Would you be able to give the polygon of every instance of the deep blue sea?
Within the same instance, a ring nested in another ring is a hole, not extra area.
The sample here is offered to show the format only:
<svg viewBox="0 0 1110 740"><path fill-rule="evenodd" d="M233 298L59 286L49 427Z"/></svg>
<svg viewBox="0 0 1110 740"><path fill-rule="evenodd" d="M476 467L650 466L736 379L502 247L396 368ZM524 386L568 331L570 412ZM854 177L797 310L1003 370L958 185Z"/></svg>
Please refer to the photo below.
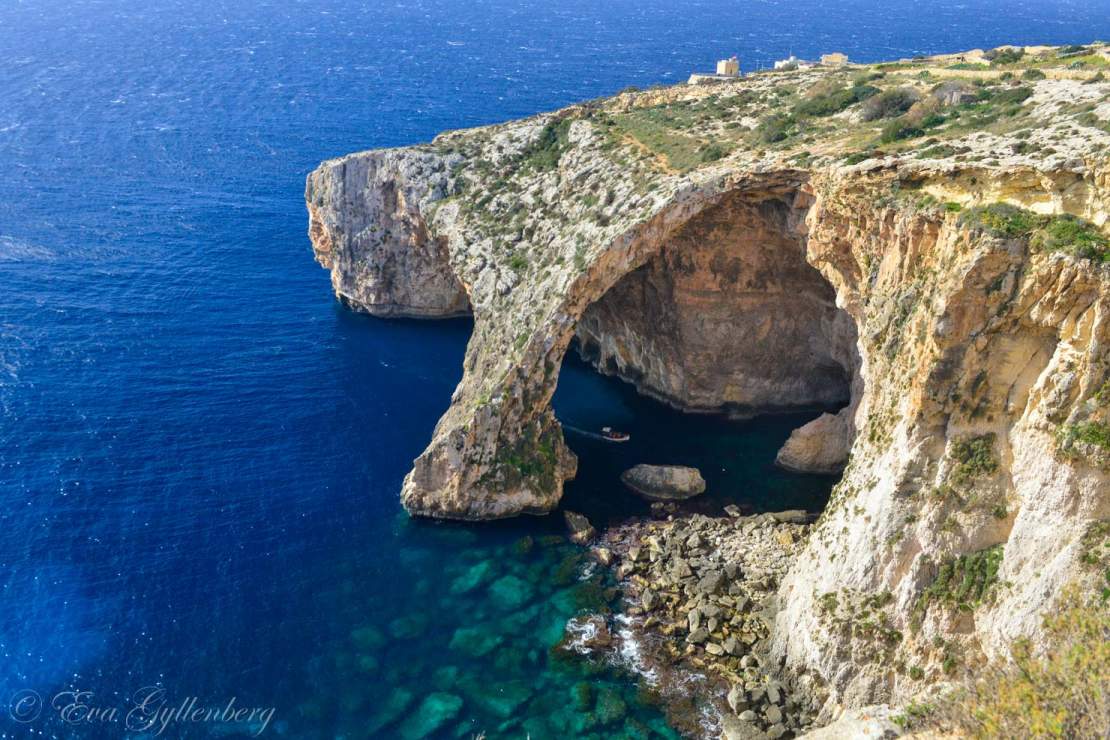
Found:
<svg viewBox="0 0 1110 740"><path fill-rule="evenodd" d="M605 578L561 539L558 516L474 527L411 521L399 509L397 489L457 384L469 322L388 322L350 313L333 301L327 275L312 260L302 199L304 177L320 160L352 151L427 140L439 130L500 121L637 85L677 81L733 52L748 70L785 56L841 50L860 61L1012 43L1070 43L1110 37L1110 3L1105 0L570 0L411 0L0 0L0 737L444 737L667 737L663 718L618 668L564 664L548 653L567 617L580 609L619 608ZM782 473L770 467L775 448L805 416L732 422L671 412L569 360L555 401L559 416L580 427L611 423L641 430L621 451L571 436L583 470L566 499L601 523L644 511L613 480L621 466L644 459L702 464L710 483L709 506L735 500L759 509L820 505L831 481ZM250 721L194 721L150 710L177 708L194 696L198 707L258 710Z"/></svg>

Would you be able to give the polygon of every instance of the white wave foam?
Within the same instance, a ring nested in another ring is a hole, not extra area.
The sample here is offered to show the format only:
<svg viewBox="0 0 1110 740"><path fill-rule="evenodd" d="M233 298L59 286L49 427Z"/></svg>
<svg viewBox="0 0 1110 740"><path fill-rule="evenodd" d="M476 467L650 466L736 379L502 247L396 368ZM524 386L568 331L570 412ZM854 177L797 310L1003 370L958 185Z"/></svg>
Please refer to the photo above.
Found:
<svg viewBox="0 0 1110 740"><path fill-rule="evenodd" d="M0 262L50 261L56 256L47 248L40 245L36 245L9 235L0 235Z"/></svg>
<svg viewBox="0 0 1110 740"><path fill-rule="evenodd" d="M632 627L632 618L627 615L616 615L615 620L619 626L617 632L620 642L618 654L623 665L634 673L640 676L650 685L655 686L658 681L658 674L656 670L648 667L643 655L643 649L639 639Z"/></svg>
<svg viewBox="0 0 1110 740"><path fill-rule="evenodd" d="M584 655L594 652L587 645L598 636L598 627L594 620L573 618L565 624L565 632L571 637L565 644L577 653Z"/></svg>

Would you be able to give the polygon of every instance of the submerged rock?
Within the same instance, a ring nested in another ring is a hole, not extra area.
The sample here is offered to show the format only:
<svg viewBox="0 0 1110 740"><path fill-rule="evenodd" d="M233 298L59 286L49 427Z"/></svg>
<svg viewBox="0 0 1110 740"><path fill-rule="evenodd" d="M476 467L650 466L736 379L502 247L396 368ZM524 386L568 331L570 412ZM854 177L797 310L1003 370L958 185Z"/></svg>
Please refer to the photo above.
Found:
<svg viewBox="0 0 1110 740"><path fill-rule="evenodd" d="M567 621L564 628L564 638L560 645L562 649L582 654L603 650L609 647L613 640L607 621L603 616L595 614L575 617Z"/></svg>
<svg viewBox="0 0 1110 740"><path fill-rule="evenodd" d="M391 636L396 639L409 640L414 639L423 634L427 627L428 623L427 617L420 615L406 615L392 620L389 625L389 631Z"/></svg>
<svg viewBox="0 0 1110 740"><path fill-rule="evenodd" d="M461 652L472 657L480 657L487 654L504 642L501 636L479 628L471 627L463 627L456 630L449 645L450 649Z"/></svg>
<svg viewBox="0 0 1110 740"><path fill-rule="evenodd" d="M621 481L631 490L644 498L655 501L663 501L684 500L698 495L706 491L706 484L699 471L695 468L680 466L639 464L621 474Z"/></svg>
<svg viewBox="0 0 1110 740"><path fill-rule="evenodd" d="M369 734L373 734L399 719L415 698L411 692L403 688L395 688L382 703L375 707L375 712L366 727Z"/></svg>
<svg viewBox="0 0 1110 740"><path fill-rule="evenodd" d="M430 735L459 714L463 705L463 701L460 697L447 693L438 692L428 695L413 713L400 725L400 736L405 740L419 740Z"/></svg>
<svg viewBox="0 0 1110 740"><path fill-rule="evenodd" d="M498 607L504 610L510 610L517 609L532 600L534 593L532 586L522 579L512 575L507 575L492 583L488 590L493 603Z"/></svg>
<svg viewBox="0 0 1110 740"><path fill-rule="evenodd" d="M474 590L490 579L494 573L493 565L487 559L467 569L461 576L460 576L453 581L450 588L452 594L460 595L468 593Z"/></svg>
<svg viewBox="0 0 1110 740"><path fill-rule="evenodd" d="M356 646L364 650L373 652L378 650L386 644L387 640L379 629L371 625L367 625L362 627L354 629L350 634L351 639Z"/></svg>
<svg viewBox="0 0 1110 740"><path fill-rule="evenodd" d="M490 685L479 680L469 687L466 693L467 698L475 704L482 710L503 719L510 718L517 709L531 698L533 691L531 687L523 681L511 681Z"/></svg>
<svg viewBox="0 0 1110 740"><path fill-rule="evenodd" d="M609 724L623 719L627 710L626 704L616 690L606 687L598 690L595 708L595 712L601 724Z"/></svg>

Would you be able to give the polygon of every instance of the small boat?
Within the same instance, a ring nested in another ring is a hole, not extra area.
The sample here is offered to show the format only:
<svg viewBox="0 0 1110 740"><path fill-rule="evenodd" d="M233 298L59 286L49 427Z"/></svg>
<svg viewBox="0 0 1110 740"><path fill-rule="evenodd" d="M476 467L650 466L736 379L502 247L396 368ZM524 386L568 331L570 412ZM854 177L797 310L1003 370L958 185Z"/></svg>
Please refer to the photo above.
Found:
<svg viewBox="0 0 1110 740"><path fill-rule="evenodd" d="M615 430L608 426L604 426L600 432L601 436L608 441L617 442L625 442L630 439L630 435L627 433Z"/></svg>

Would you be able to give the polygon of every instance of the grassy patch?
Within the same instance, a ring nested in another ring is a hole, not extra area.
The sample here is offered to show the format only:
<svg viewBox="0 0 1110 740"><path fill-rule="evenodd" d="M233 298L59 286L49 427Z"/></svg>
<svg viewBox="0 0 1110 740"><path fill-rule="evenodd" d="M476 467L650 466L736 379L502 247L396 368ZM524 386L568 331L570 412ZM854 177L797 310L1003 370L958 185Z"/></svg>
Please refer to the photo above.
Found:
<svg viewBox="0 0 1110 740"><path fill-rule="evenodd" d="M1110 470L1110 424L1096 420L1089 420L1080 423L1060 425L1056 433L1056 445L1061 456L1069 460L1085 460L1098 467Z"/></svg>
<svg viewBox="0 0 1110 740"><path fill-rule="evenodd" d="M1092 524L1082 538L1080 560L1083 564L1096 569L1101 572L1103 582L1101 587L1100 598L1104 605L1110 600L1110 520L1103 520Z"/></svg>
<svg viewBox="0 0 1110 740"><path fill-rule="evenodd" d="M1077 257L1102 262L1110 262L1110 240L1092 223L1071 215L1044 216L1007 204L994 204L969 209L961 219L963 224L973 227L982 228L999 237L1028 239L1033 248L1049 252L1062 252Z"/></svg>
<svg viewBox="0 0 1110 740"><path fill-rule="evenodd" d="M617 117L618 125L629 135L653 153L664 157L671 168L682 171L690 169L700 162L699 151L702 145L697 139L678 132L664 123L648 117L631 114Z"/></svg>
<svg viewBox="0 0 1110 740"><path fill-rule="evenodd" d="M879 93L879 89L873 86L864 84L855 85L827 91L819 90L814 94L795 105L793 113L797 116L805 116L820 117L832 115L842 111Z"/></svg>
<svg viewBox="0 0 1110 740"><path fill-rule="evenodd" d="M1078 257L1104 262L1110 261L1110 240L1093 224L1077 217L1069 215L1061 215L1050 219L1032 235L1031 244L1037 249L1050 252L1059 251Z"/></svg>
<svg viewBox="0 0 1110 740"><path fill-rule="evenodd" d="M919 596L915 609L915 615L919 620L932 604L939 604L965 611L972 611L988 597L992 588L998 583L998 571L1003 558L1002 545L998 545L961 556L941 566L934 581Z"/></svg>
<svg viewBox="0 0 1110 740"><path fill-rule="evenodd" d="M873 121L900 115L908 111L919 98L918 93L911 88L894 88L869 98L864 104L862 111L862 120L867 121Z"/></svg>
<svg viewBox="0 0 1110 740"><path fill-rule="evenodd" d="M782 114L773 114L762 119L755 132L759 141L769 144L784 141L796 132L797 122L794 116Z"/></svg>
<svg viewBox="0 0 1110 740"><path fill-rule="evenodd" d="M692 105L659 106L637 110L615 116L612 120L611 134L622 134L633 139L653 154L664 158L668 167L679 172L688 171L703 163L715 161L724 157L734 148L732 142L725 140L709 140L693 133L703 129L708 123L731 114L734 109L722 103L710 101L696 107Z"/></svg>
<svg viewBox="0 0 1110 740"><path fill-rule="evenodd" d="M880 143L891 143L897 141L923 136L925 132L923 128L908 121L904 118L899 118L890 122L883 127L880 136Z"/></svg>
<svg viewBox="0 0 1110 740"><path fill-rule="evenodd" d="M538 171L547 171L555 168L564 152L569 146L569 131L571 123L570 119L560 119L546 124L537 139L523 152L522 165Z"/></svg>
<svg viewBox="0 0 1110 740"><path fill-rule="evenodd" d="M998 471L998 462L993 453L993 447L995 440L995 433L989 433L984 435L965 437L957 440L952 444L949 454L957 463L951 476L953 481L957 483L964 483L974 478L990 475Z"/></svg>

